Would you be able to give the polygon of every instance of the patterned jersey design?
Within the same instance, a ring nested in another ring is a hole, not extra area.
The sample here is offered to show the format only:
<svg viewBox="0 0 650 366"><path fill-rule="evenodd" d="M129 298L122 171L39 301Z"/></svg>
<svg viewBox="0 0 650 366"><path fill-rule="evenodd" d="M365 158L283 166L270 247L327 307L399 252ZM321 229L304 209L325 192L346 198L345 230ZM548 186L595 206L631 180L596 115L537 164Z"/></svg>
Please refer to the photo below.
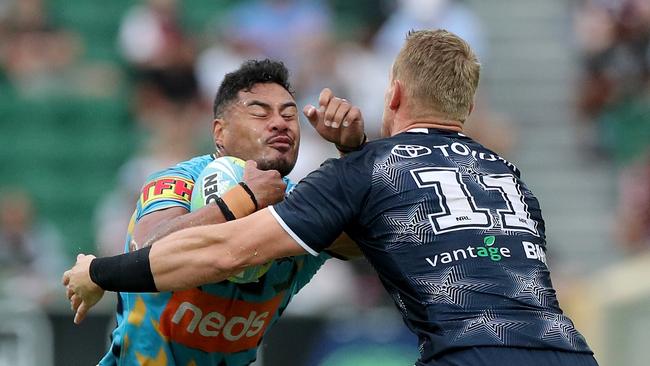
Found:
<svg viewBox="0 0 650 366"><path fill-rule="evenodd" d="M112 333L110 349L100 362L101 366L109 365L218 366L239 366L248 365L255 360L258 346L270 326L277 321L291 299L312 277L329 256L319 258L306 255L274 261L265 275L257 282L242 284L225 281L183 291L150 294L118 293L117 326ZM199 156L153 175L145 183L129 228L126 244L127 252L134 224L145 215L155 211L171 207L182 207L190 210L194 183L206 166L215 160L214 155ZM223 163L224 174L229 174L237 169ZM287 192L293 188L294 184L287 179Z"/></svg>
<svg viewBox="0 0 650 366"><path fill-rule="evenodd" d="M407 326L420 338L421 364L429 364L437 356L452 349L477 346L500 346L523 347L591 353L584 339L559 307L546 264L545 227L538 201L522 180L516 166L462 134L434 129L419 129L369 143L364 149L340 159L330 160L303 180L286 200L272 207L275 217L290 229L295 240L310 253L322 252L342 228L358 243L402 313Z"/></svg>

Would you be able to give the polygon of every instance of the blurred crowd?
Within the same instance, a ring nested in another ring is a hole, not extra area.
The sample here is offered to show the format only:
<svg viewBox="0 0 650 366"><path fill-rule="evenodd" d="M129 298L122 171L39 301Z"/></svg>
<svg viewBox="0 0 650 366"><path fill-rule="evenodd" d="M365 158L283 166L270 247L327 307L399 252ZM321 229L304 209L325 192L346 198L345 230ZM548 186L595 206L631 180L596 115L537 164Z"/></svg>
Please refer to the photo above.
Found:
<svg viewBox="0 0 650 366"><path fill-rule="evenodd" d="M650 159L650 3L646 0L583 0L576 13L575 22L578 49L582 60L582 74L579 85L577 101L584 147L586 152L611 159L617 166L619 196L618 205L617 234L619 243L631 255L650 250Z"/></svg>
<svg viewBox="0 0 650 366"><path fill-rule="evenodd" d="M83 36L54 21L47 7L48 2L41 0L7 0L0 2L0 83L7 84L23 96L38 98L50 94L59 94L105 96L115 91L119 70L112 64L100 62L90 62L84 59L84 43Z"/></svg>

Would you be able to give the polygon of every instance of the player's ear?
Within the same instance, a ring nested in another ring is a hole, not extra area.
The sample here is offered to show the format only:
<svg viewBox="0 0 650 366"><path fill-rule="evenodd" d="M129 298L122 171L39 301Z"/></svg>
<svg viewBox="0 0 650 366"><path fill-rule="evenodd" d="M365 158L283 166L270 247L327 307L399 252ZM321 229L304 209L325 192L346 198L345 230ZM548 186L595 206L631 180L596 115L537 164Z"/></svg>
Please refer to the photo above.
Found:
<svg viewBox="0 0 650 366"><path fill-rule="evenodd" d="M473 101L470 104L467 116L471 115L472 111L473 112L475 105Z"/></svg>
<svg viewBox="0 0 650 366"><path fill-rule="evenodd" d="M213 140L215 144L215 146L223 146L223 133L225 122L223 119L219 118L215 118L213 121Z"/></svg>
<svg viewBox="0 0 650 366"><path fill-rule="evenodd" d="M390 109L394 110L398 109L401 103L401 99L403 91L403 85L401 81L394 78L391 82L389 101L389 105Z"/></svg>

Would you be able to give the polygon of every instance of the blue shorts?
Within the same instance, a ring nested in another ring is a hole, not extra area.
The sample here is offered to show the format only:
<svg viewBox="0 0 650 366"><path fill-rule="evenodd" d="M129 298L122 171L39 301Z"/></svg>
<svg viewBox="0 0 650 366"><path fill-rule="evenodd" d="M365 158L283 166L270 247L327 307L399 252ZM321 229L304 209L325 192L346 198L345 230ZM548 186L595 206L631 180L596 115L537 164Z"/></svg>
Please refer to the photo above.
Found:
<svg viewBox="0 0 650 366"><path fill-rule="evenodd" d="M470 348L444 354L437 359L427 363L417 363L418 366L521 366L599 366L592 354L559 351L508 347L473 347Z"/></svg>

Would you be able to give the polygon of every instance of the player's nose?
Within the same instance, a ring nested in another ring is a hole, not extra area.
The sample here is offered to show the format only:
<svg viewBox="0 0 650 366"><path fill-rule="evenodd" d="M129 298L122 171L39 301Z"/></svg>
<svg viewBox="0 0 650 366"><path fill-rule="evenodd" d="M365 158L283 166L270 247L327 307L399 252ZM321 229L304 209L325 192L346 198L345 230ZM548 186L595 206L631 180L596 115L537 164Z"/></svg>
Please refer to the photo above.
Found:
<svg viewBox="0 0 650 366"><path fill-rule="evenodd" d="M268 127L270 130L283 132L288 130L290 125L289 121L288 121L279 113L274 113L271 119L269 120Z"/></svg>

